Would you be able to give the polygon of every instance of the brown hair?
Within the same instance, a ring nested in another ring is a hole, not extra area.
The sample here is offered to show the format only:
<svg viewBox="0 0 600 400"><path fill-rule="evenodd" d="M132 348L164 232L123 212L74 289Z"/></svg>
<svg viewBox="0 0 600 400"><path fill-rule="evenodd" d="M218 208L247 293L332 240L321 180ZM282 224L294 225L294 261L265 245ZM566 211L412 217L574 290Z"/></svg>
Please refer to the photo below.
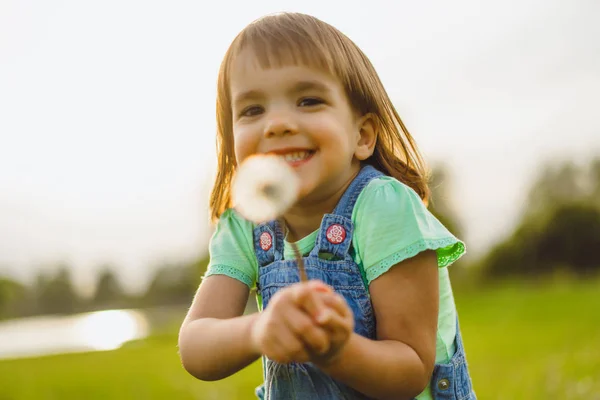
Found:
<svg viewBox="0 0 600 400"><path fill-rule="evenodd" d="M233 123L229 83L229 71L236 57L243 49L250 49L264 68L286 65L305 65L325 70L339 79L354 110L361 115L371 113L377 118L378 136L373 156L365 161L390 176L394 177L412 188L427 204L429 196L425 164L412 137L401 120L370 61L354 42L334 27L312 16L296 13L283 13L264 17L255 21L242 30L234 40L225 55L219 71L217 90L217 139L218 169L210 200L211 218L216 221L231 204L231 185L236 166L233 138Z"/></svg>

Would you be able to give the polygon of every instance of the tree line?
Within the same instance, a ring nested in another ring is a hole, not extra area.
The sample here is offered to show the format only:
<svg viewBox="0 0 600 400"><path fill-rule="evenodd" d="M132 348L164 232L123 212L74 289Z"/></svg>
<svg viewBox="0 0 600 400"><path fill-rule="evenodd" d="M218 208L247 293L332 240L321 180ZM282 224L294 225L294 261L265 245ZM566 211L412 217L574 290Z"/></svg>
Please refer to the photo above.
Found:
<svg viewBox="0 0 600 400"><path fill-rule="evenodd" d="M486 281L502 278L539 278L560 272L583 278L600 273L600 262L597 254L600 250L600 157L584 165L578 166L570 162L552 165L543 169L531 187L516 227L507 237L499 241L482 258L466 263L462 261L451 268L453 274L477 276L477 281ZM144 308L169 305L189 305L209 262L206 257L185 263L166 265L158 268L144 291L138 294L130 294L124 290L114 268L107 266L98 273L93 295L89 297L81 296L73 285L69 265L58 266L52 272L40 273L32 284L27 285L5 277L0 277L0 319L49 314L66 314L107 309L130 308ZM431 183L433 200L430 206L433 213L452 231L461 236L461 226L448 201L450 188L446 171L442 168L436 168Z"/></svg>
<svg viewBox="0 0 600 400"><path fill-rule="evenodd" d="M72 282L71 269L68 265L58 265L50 272L40 273L31 285L27 285L5 277L0 277L0 319L52 314L68 314L109 309L136 308L148 308L162 306L189 304L208 265L208 257L185 263L164 265L157 269L146 288L140 293L132 294L125 290L114 267L108 266L101 268L97 275L94 293L90 296L82 296Z"/></svg>

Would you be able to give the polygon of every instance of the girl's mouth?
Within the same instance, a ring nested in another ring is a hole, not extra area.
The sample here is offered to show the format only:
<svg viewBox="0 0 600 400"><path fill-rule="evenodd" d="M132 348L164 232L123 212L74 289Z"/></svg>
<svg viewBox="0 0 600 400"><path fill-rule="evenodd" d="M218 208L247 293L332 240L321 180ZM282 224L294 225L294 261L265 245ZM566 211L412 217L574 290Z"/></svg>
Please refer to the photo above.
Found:
<svg viewBox="0 0 600 400"><path fill-rule="evenodd" d="M315 153L315 150L304 150L300 151L295 151L279 155L283 160L287 162L290 166L295 167L299 166L305 163L312 158Z"/></svg>
<svg viewBox="0 0 600 400"><path fill-rule="evenodd" d="M268 153L278 156L292 167L298 167L306 163L313 157L317 150L315 149L298 148L288 147L269 151Z"/></svg>

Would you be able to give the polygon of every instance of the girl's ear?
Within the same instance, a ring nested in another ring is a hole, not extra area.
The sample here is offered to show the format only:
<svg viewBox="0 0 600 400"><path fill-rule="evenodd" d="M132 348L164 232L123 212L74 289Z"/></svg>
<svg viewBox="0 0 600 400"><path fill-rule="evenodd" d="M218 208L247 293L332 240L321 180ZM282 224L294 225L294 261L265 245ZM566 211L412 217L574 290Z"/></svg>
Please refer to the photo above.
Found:
<svg viewBox="0 0 600 400"><path fill-rule="evenodd" d="M363 161L372 156L377 139L378 131L378 124L376 116L369 112L357 120L358 135L358 139L355 151L355 157L359 160Z"/></svg>

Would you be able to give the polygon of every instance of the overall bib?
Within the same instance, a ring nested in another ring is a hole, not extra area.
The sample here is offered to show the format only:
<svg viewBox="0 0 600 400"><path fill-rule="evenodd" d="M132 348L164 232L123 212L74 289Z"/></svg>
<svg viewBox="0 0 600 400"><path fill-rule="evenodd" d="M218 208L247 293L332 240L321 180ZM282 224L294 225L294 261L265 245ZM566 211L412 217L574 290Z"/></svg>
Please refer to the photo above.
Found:
<svg viewBox="0 0 600 400"><path fill-rule="evenodd" d="M337 293L343 295L353 313L355 322L354 332L370 339L376 339L374 315L368 291L363 280L359 267L353 259L351 243L353 233L352 212L357 199L361 192L372 179L383 175L371 166L365 166L349 186L336 207L333 213L324 215L313 250L303 259L308 278L321 280L334 288ZM345 399L349 400L370 399L367 396L332 378L311 363L301 363L279 364L263 356L264 374L265 383L255 390L259 399L270 400ZM262 299L263 308L268 307L269 301L278 290L300 281L296 261L283 259L284 245L284 233L276 220L256 226L253 234L255 251L259 266L257 289ZM439 364L435 367L430 385L434 399L470 400L476 398L472 388L459 329L457 325L456 352L448 364Z"/></svg>

